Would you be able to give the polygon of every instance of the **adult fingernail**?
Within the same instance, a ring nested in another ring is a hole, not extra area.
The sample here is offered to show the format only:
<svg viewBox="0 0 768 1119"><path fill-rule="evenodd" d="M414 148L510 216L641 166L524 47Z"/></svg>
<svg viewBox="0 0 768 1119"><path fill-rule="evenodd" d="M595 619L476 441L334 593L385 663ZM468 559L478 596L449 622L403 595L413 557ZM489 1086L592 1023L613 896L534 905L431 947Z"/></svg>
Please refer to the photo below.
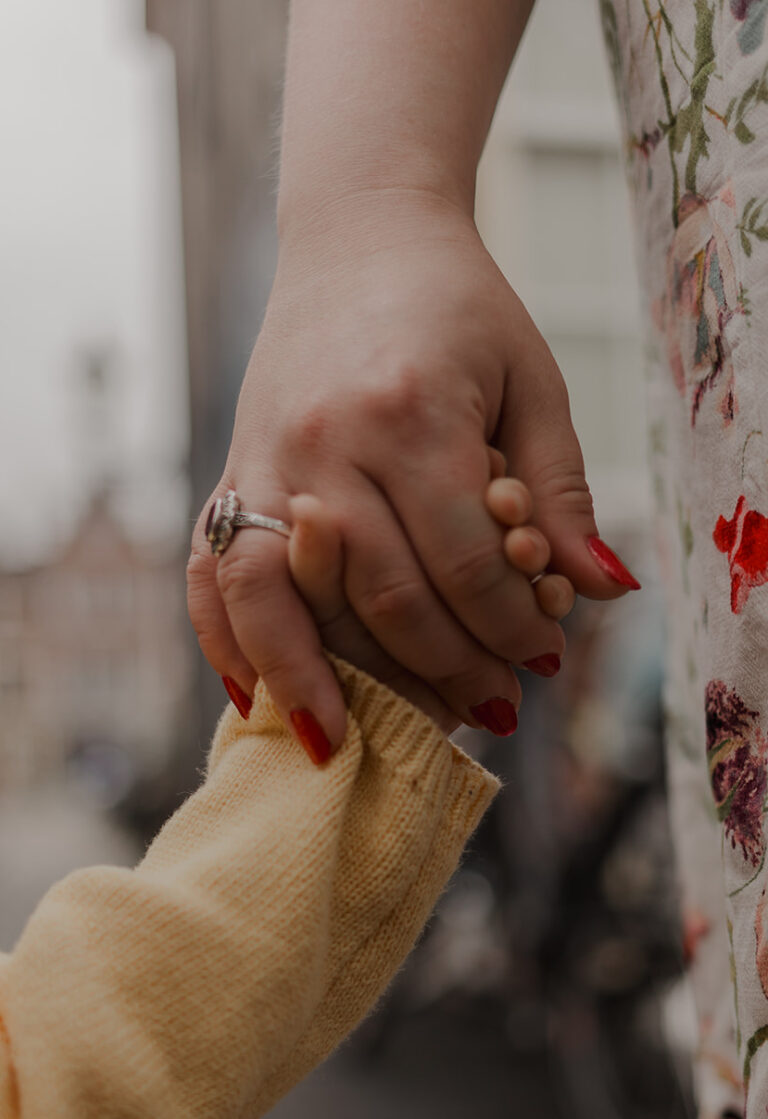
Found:
<svg viewBox="0 0 768 1119"><path fill-rule="evenodd" d="M514 733L518 724L517 712L513 704L508 699L501 697L495 697L469 708L474 718L490 731L498 736L508 736Z"/></svg>
<svg viewBox="0 0 768 1119"><path fill-rule="evenodd" d="M307 709L295 709L290 712L290 718L296 734L312 761L317 765L321 765L331 756L332 750L331 744L323 729L311 711Z"/></svg>
<svg viewBox="0 0 768 1119"><path fill-rule="evenodd" d="M227 692L232 702L240 714L244 719L248 718L253 705L253 701L236 682L235 680L229 677L222 677L222 681Z"/></svg>
<svg viewBox="0 0 768 1119"><path fill-rule="evenodd" d="M531 659L523 663L524 667L534 673L544 677L553 677L560 671L561 665L561 658L555 654L546 654Z"/></svg>
<svg viewBox="0 0 768 1119"><path fill-rule="evenodd" d="M605 573L617 583L634 590L641 589L641 585L616 555L602 540L598 535L586 539L587 547L595 560Z"/></svg>

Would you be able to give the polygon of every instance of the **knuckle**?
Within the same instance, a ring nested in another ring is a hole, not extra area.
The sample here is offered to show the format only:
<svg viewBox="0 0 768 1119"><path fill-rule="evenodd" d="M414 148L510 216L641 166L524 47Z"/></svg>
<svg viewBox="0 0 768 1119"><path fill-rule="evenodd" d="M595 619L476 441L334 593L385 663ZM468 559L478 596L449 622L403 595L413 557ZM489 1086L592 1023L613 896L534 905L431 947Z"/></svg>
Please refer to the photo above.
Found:
<svg viewBox="0 0 768 1119"><path fill-rule="evenodd" d="M292 453L297 453L308 455L323 449L328 443L330 421L329 410L322 401L306 402L301 411L293 416L286 425L287 446L291 448Z"/></svg>
<svg viewBox="0 0 768 1119"><path fill-rule="evenodd" d="M231 604L236 604L251 595L261 587L271 578L272 564L268 564L267 556L250 551L241 550L233 554L226 553L219 559L216 570L216 579L219 590L225 601Z"/></svg>
<svg viewBox="0 0 768 1119"><path fill-rule="evenodd" d="M385 424L392 427L399 435L407 437L409 432L422 429L424 421L428 419L434 407L434 399L423 370L413 363L403 363L396 366L367 395L367 411L369 419L376 424Z"/></svg>
<svg viewBox="0 0 768 1119"><path fill-rule="evenodd" d="M289 692L297 679L306 679L308 658L303 658L300 664L302 673L298 672L299 665L294 658L296 653L295 648L288 649L271 643L263 649L259 651L258 662L255 666L260 676L269 685L275 690L277 694Z"/></svg>
<svg viewBox="0 0 768 1119"><path fill-rule="evenodd" d="M549 515L553 509L556 509L557 516L577 519L584 524L594 523L594 503L589 489L582 485L579 489L573 486L561 490L553 494L547 513Z"/></svg>
<svg viewBox="0 0 768 1119"><path fill-rule="evenodd" d="M213 574L212 555L197 546L193 546L186 564L186 578L188 586L197 585L211 580Z"/></svg>
<svg viewBox="0 0 768 1119"><path fill-rule="evenodd" d="M580 488L573 488L569 491L567 501L568 511L579 516L594 518L594 503L590 490L584 481Z"/></svg>
<svg viewBox="0 0 768 1119"><path fill-rule="evenodd" d="M212 611L211 601L213 597L218 597L218 590L216 586L215 572L209 560L213 557L208 557L197 551L193 551L190 555L186 565L186 592L188 612L193 625L199 636L205 624L205 619Z"/></svg>
<svg viewBox="0 0 768 1119"><path fill-rule="evenodd" d="M444 573L441 581L447 594L454 593L463 599L474 599L482 597L496 590L510 573L508 566L502 561L500 548L494 543L493 547L484 544L454 557L451 565Z"/></svg>
<svg viewBox="0 0 768 1119"><path fill-rule="evenodd" d="M356 608L372 627L379 623L401 626L405 623L416 626L424 614L424 588L421 583L412 579L403 578L373 586L364 591Z"/></svg>
<svg viewBox="0 0 768 1119"><path fill-rule="evenodd" d="M548 463L538 474L536 480L537 491L546 495L548 499L562 501L563 505L559 510L580 514L593 515L593 498L584 474L584 468L582 462L555 460Z"/></svg>

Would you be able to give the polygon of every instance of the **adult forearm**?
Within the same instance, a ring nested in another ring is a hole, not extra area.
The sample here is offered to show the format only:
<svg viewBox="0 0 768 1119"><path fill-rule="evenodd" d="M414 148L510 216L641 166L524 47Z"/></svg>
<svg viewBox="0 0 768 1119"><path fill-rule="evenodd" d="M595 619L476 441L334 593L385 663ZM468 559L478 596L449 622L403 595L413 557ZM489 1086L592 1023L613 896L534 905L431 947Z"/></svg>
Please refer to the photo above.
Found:
<svg viewBox="0 0 768 1119"><path fill-rule="evenodd" d="M306 214L368 190L420 190L434 193L472 213L477 166L501 88L535 0L357 0L292 0L286 80L278 218L282 229Z"/></svg>

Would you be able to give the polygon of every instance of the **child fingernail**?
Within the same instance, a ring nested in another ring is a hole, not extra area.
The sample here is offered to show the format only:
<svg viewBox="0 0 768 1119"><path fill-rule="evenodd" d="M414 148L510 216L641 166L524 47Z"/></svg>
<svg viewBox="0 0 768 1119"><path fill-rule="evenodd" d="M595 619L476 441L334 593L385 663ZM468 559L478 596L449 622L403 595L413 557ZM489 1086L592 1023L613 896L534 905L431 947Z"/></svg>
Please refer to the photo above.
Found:
<svg viewBox="0 0 768 1119"><path fill-rule="evenodd" d="M332 752L331 744L322 727L309 709L295 709L290 712L290 719L297 736L312 761L317 765L321 765L328 760Z"/></svg>
<svg viewBox="0 0 768 1119"><path fill-rule="evenodd" d="M553 677L560 671L561 665L561 660L559 656L555 654L546 654L529 660L523 663L524 667L534 673L544 677Z"/></svg>
<svg viewBox="0 0 768 1119"><path fill-rule="evenodd" d="M253 704L253 700L244 691L235 680L229 677L222 677L222 681L229 697L241 716L245 719L249 717Z"/></svg>
<svg viewBox="0 0 768 1119"><path fill-rule="evenodd" d="M517 712L511 701L502 697L495 697L469 708L474 718L490 731L498 736L508 736L514 733L518 724Z"/></svg>
<svg viewBox="0 0 768 1119"><path fill-rule="evenodd" d="M634 590L641 589L641 585L616 555L602 540L599 536L587 537L586 544L591 554L597 563L605 573L617 583Z"/></svg>

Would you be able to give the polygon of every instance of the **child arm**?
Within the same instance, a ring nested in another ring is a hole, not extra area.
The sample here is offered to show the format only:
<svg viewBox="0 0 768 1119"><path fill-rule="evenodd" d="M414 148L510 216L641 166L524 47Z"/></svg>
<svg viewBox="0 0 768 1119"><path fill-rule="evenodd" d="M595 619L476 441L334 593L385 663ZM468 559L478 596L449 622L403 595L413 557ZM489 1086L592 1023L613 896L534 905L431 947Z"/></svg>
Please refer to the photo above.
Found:
<svg viewBox="0 0 768 1119"><path fill-rule="evenodd" d="M453 746L426 716L360 671L331 657L349 709L348 732L341 750L323 767L315 767L290 736L262 683L247 723L229 707L217 731L204 784L167 823L136 870L93 868L72 874L44 897L14 951L0 966L0 1052L0 1115L156 1119L259 1115L334 1048L371 1007L407 955L498 783Z"/></svg>

